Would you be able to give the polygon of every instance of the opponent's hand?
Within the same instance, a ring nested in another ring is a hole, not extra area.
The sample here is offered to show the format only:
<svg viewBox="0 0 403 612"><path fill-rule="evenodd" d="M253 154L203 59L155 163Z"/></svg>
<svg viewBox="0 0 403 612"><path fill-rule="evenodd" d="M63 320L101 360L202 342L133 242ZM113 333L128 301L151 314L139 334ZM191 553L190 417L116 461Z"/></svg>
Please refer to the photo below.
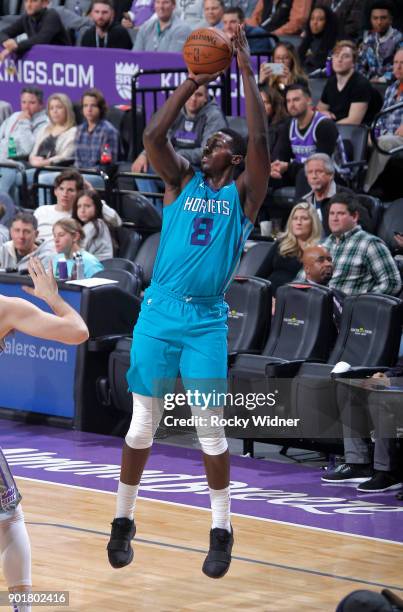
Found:
<svg viewBox="0 0 403 612"><path fill-rule="evenodd" d="M234 35L232 40L234 47L237 59L238 65L240 69L247 67L250 67L250 51L249 46L244 29L243 25L238 24Z"/></svg>
<svg viewBox="0 0 403 612"><path fill-rule="evenodd" d="M50 260L47 273L40 260L36 256L29 259L28 270L34 284L34 288L26 286L22 287L25 292L36 297L47 301L59 293L56 281L54 277L52 263Z"/></svg>

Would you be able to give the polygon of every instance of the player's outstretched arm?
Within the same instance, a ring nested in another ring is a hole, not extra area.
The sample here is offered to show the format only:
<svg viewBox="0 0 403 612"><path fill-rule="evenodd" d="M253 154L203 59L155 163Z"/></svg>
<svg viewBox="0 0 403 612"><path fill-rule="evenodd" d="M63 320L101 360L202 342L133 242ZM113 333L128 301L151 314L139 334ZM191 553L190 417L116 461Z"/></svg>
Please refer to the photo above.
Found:
<svg viewBox="0 0 403 612"><path fill-rule="evenodd" d="M87 327L80 315L59 296L56 282L54 278L51 263L47 274L39 259L33 258L29 261L28 269L34 284L34 289L24 286L23 289L28 293L45 301L55 314L46 313L24 299L2 297L0 303L0 309L2 328L7 332L15 330L37 337L62 342L66 344L79 344L86 341L89 335Z"/></svg>
<svg viewBox="0 0 403 612"><path fill-rule="evenodd" d="M199 86L216 79L219 73L211 75L202 74L196 75L190 73L188 78L174 91L162 107L152 117L144 132L143 141L147 157L156 172L167 184L180 187L183 180L187 174L192 177L193 171L188 161L176 153L167 136L169 130L186 102L194 93Z"/></svg>
<svg viewBox="0 0 403 612"><path fill-rule="evenodd" d="M248 143L245 164L245 170L240 176L237 181L238 188L244 205L244 212L253 223L267 192L270 160L267 122L267 118L250 61L249 47L243 27L238 26L233 42L236 50L238 64L242 77L245 95L246 115L248 134Z"/></svg>

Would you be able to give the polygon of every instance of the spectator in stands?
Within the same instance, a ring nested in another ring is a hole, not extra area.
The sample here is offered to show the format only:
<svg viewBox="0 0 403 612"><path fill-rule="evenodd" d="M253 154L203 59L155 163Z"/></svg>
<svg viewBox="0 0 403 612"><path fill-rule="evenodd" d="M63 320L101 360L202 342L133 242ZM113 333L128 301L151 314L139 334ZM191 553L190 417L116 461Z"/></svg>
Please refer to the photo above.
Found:
<svg viewBox="0 0 403 612"><path fill-rule="evenodd" d="M319 285L328 286L333 274L333 265L332 258L328 250L321 245L307 246L303 252L302 258L303 270L305 277L305 282L315 285ZM336 329L339 330L345 295L332 287L333 303L333 318Z"/></svg>
<svg viewBox="0 0 403 612"><path fill-rule="evenodd" d="M346 159L343 143L338 132L337 127L333 121L317 111L313 111L310 91L302 85L292 85L287 89L286 98L288 112L291 117L291 122L283 127L278 139L278 144L273 153L273 160L271 167L272 188L289 185L296 186L296 196L297 200L310 190L304 174L303 165L309 156L315 153L325 153L332 157L339 172L342 172L341 165Z"/></svg>
<svg viewBox="0 0 403 612"><path fill-rule="evenodd" d="M301 85L308 86L308 78L301 66L297 51L291 43L285 42L280 42L275 47L273 53L273 63L282 64L283 67L282 74L273 74L272 70L269 63L262 63L259 75L259 82L268 84L270 88L274 88L284 95L288 86L297 84Z"/></svg>
<svg viewBox="0 0 403 612"><path fill-rule="evenodd" d="M356 41L360 36L362 29L362 0L317 0L314 5L326 6L331 9L333 13L338 19L339 33L339 39L346 39Z"/></svg>
<svg viewBox="0 0 403 612"><path fill-rule="evenodd" d="M272 154L277 144L280 132L285 123L288 122L289 117L286 110L283 96L275 89L268 86L269 85L265 83L259 85L259 89L268 119L269 145L271 154Z"/></svg>
<svg viewBox="0 0 403 612"><path fill-rule="evenodd" d="M4 226L3 220L6 213L6 207L0 202L0 247L6 242L9 240L9 229L5 224ZM1 199L1 193L0 195L0 201Z"/></svg>
<svg viewBox="0 0 403 612"><path fill-rule="evenodd" d="M1 217L1 223L8 228L17 211L17 209L14 202L8 194L0 192L0 205L4 211ZM1 174L1 168L0 171Z"/></svg>
<svg viewBox="0 0 403 612"><path fill-rule="evenodd" d="M321 224L318 216L314 208L304 201L294 206L289 215L284 233L280 234L274 244L270 252L268 265L269 271L267 278L271 282L273 294L275 296L278 287L292 281L295 277L301 268L302 264L301 258L304 250L307 246L319 243L321 235Z"/></svg>
<svg viewBox="0 0 403 612"><path fill-rule="evenodd" d="M317 211L322 223L326 237L330 232L328 224L328 203L332 197L341 191L345 193L354 193L335 181L335 167L331 158L326 153L317 153L312 155L305 161L304 168L305 174L311 191L303 196L302 199L312 205Z"/></svg>
<svg viewBox="0 0 403 612"><path fill-rule="evenodd" d="M16 53L19 57L37 44L62 45L70 45L70 40L58 14L54 9L47 9L48 0L24 0L25 15L23 15L12 24L0 32L0 41L3 45L4 49L0 54L0 62L7 58L11 53ZM17 42L16 38L23 34L27 37Z"/></svg>
<svg viewBox="0 0 403 612"><path fill-rule="evenodd" d="M46 268L47 267L49 258L53 255L54 251L51 244L39 239L38 240L37 220L32 213L19 212L13 219L10 229L10 235L11 239L0 247L0 267L5 268L17 269L20 272L27 272L29 259L33 256L38 257Z"/></svg>
<svg viewBox="0 0 403 612"><path fill-rule="evenodd" d="M340 193L335 195L329 202L329 216L328 220L331 233L323 244L329 251L333 258L334 270L329 286L339 290L348 295L362 293L372 293L397 294L401 288L401 281L399 272L390 252L381 239L376 236L363 231L359 223L359 206L354 197L349 194Z"/></svg>
<svg viewBox="0 0 403 612"><path fill-rule="evenodd" d="M206 27L215 27L219 29L223 28L222 20L224 12L225 7L224 0L204 0L203 5L204 18Z"/></svg>
<svg viewBox="0 0 403 612"><path fill-rule="evenodd" d="M297 35L301 33L306 23L312 4L312 0L293 0L288 21L283 25L271 31L274 34L279 37L290 35Z"/></svg>
<svg viewBox="0 0 403 612"><path fill-rule="evenodd" d="M124 27L114 22L115 16L112 0L94 0L91 4L91 10L89 15L94 25L85 31L81 40L81 46L86 47L111 48L132 49L133 44L130 36Z"/></svg>
<svg viewBox="0 0 403 612"><path fill-rule="evenodd" d="M319 5L312 9L309 19L304 31L304 36L301 44L298 49L300 60L304 70L309 74L321 76L321 71L325 69L326 61L337 40L338 26L337 18L329 7Z"/></svg>
<svg viewBox="0 0 403 612"><path fill-rule="evenodd" d="M292 4L292 0L258 0L250 18L245 20L248 25L264 27L268 32L272 32L283 25L288 22L290 11Z"/></svg>
<svg viewBox="0 0 403 612"><path fill-rule="evenodd" d="M103 216L103 203L98 193L94 190L85 190L80 192L73 206L72 214L72 218L78 221L82 227L84 233L84 237L82 241L82 247L101 261L113 257L113 245L111 233L109 225L105 220Z"/></svg>
<svg viewBox="0 0 403 612"><path fill-rule="evenodd" d="M244 30L248 40L251 53L268 53L272 51L273 47L273 40L267 36L267 31L260 27L254 27L244 24ZM245 17L242 9L238 6L229 6L224 11L222 20L224 33L230 38L232 39L236 31L237 26L245 23Z"/></svg>
<svg viewBox="0 0 403 612"><path fill-rule="evenodd" d="M359 125L368 121L373 113L370 105L373 94L369 81L355 70L357 52L355 44L347 40L337 42L333 50L332 63L334 74L328 79L317 107L320 112L326 114L338 123Z"/></svg>
<svg viewBox="0 0 403 612"><path fill-rule="evenodd" d="M396 394L390 393L381 395L376 389L385 389L391 386L391 379L402 376L403 371L401 366L384 372L377 372L368 380L362 381L363 387L359 388L342 385L338 385L337 399L343 427L344 455L345 462L332 471L321 478L322 481L340 484L344 482L361 483L357 486L357 491L371 493L400 489L402 481L398 471L397 415L401 412L401 393ZM374 452L372 457L370 442L370 430L374 430ZM397 378L397 383L401 385L402 379Z"/></svg>
<svg viewBox="0 0 403 612"><path fill-rule="evenodd" d="M176 4L176 0L155 0L155 14L156 18L151 18L140 27L137 33L133 50L136 51L181 52L185 41L192 29L188 24L179 17L174 14Z"/></svg>
<svg viewBox="0 0 403 612"><path fill-rule="evenodd" d="M392 149L403 145L403 106L393 112L381 117L377 124L380 135L378 139L378 143L383 150L389 151ZM393 75L397 80L386 89L382 111L396 104L403 102L403 47L395 53L393 64ZM365 181L364 187L364 191L369 191L384 170L391 157L381 153L376 149L374 149L371 156Z"/></svg>
<svg viewBox="0 0 403 612"><path fill-rule="evenodd" d="M67 169L55 178L54 185L54 190L56 201L56 205L47 205L39 207L33 212L38 221L38 226L39 238L48 241L53 241L53 225L58 221L66 217L71 217L74 204L78 196L79 192L83 191L85 184L83 178L80 173L73 169ZM121 225L121 220L116 211L103 202L102 212L104 217L107 222L116 227Z"/></svg>
<svg viewBox="0 0 403 612"><path fill-rule="evenodd" d="M75 262L75 257L78 253L81 255L84 266L84 278L88 278L101 271L105 268L96 257L81 247L81 243L84 238L84 232L81 226L77 220L69 218L64 218L54 224L53 231L54 242L57 254L52 259L54 275L58 279L58 260L65 259L67 263L67 270L68 278L72 278L72 274Z"/></svg>
<svg viewBox="0 0 403 612"><path fill-rule="evenodd" d="M392 76L392 66L394 54L403 41L403 34L392 27L393 17L393 6L389 0L377 0L372 4L371 11L371 31L367 32L359 48L358 55L357 70L364 76L374 82L386 82L391 80Z"/></svg>
<svg viewBox="0 0 403 612"><path fill-rule="evenodd" d="M48 122L48 118L43 107L43 92L39 88L33 87L24 87L21 93L21 110L14 113L4 121L0 127L0 160L5 161L12 161L12 159L28 157L32 150L37 134ZM0 191L9 193L14 197L16 196L15 183L15 170L8 168L0 168Z"/></svg>
<svg viewBox="0 0 403 612"><path fill-rule="evenodd" d="M180 18L191 27L192 30L202 26L204 21L203 4L204 4L203 0L191 0L189 3L189 0L179 0L176 11Z"/></svg>
<svg viewBox="0 0 403 612"><path fill-rule="evenodd" d="M227 127L227 123L225 117L214 99L209 99L207 86L202 84L194 93L185 104L169 132L169 137L176 152L183 156L197 169L200 165L203 149L211 135ZM132 171L136 173L153 172L149 164L145 151L143 151L132 164ZM140 191L157 193L161 191L156 181L152 179L136 179L137 186Z"/></svg>
<svg viewBox="0 0 403 612"><path fill-rule="evenodd" d="M154 0L133 0L130 6L130 9L123 13L121 23L121 25L127 29L137 28L154 15Z"/></svg>
<svg viewBox="0 0 403 612"><path fill-rule="evenodd" d="M12 113L12 107L8 102L4 101L0 101L0 126Z"/></svg>
<svg viewBox="0 0 403 612"><path fill-rule="evenodd" d="M119 135L115 127L108 121L105 118L107 110L107 105L104 97L100 91L94 88L84 92L81 99L81 104L84 121L77 128L75 143L76 150L75 157L75 164L78 168L89 169L97 169L117 163L119 151ZM89 180L94 187L104 187L103 179L99 176L94 176L86 175L86 179Z"/></svg>

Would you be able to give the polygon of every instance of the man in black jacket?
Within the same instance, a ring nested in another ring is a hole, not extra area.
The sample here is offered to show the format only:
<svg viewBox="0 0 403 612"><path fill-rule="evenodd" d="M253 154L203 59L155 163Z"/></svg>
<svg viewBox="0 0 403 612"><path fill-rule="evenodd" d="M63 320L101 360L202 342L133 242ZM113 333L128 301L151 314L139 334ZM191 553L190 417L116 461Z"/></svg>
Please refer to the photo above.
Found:
<svg viewBox="0 0 403 612"><path fill-rule="evenodd" d="M114 6L112 0L93 0L91 6L91 10L89 15L94 25L84 32L81 42L81 46L87 47L132 49L133 44L130 36L126 28L114 22L115 18Z"/></svg>
<svg viewBox="0 0 403 612"><path fill-rule="evenodd" d="M58 14L55 10L47 8L48 0L24 0L25 15L23 15L0 33L0 43L2 43L4 48L0 55L0 63L14 51L19 57L37 44L64 45L70 45L70 39L62 23ZM14 39L21 34L26 34L28 38L19 42Z"/></svg>

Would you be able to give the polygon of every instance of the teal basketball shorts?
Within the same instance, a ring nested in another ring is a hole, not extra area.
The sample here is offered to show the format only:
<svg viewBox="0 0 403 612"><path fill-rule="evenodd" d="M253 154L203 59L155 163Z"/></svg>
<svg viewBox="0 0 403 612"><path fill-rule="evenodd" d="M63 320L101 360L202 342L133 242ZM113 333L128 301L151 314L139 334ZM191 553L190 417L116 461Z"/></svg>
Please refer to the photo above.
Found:
<svg viewBox="0 0 403 612"><path fill-rule="evenodd" d="M134 329L129 368L127 375L129 390L142 395L161 398L167 393L172 393L180 373L185 390L211 393L214 398L217 393L226 393L227 384L227 327L228 307L222 296L214 297L201 297L179 296L154 283L145 292L139 317ZM212 398L210 407L215 407Z"/></svg>

